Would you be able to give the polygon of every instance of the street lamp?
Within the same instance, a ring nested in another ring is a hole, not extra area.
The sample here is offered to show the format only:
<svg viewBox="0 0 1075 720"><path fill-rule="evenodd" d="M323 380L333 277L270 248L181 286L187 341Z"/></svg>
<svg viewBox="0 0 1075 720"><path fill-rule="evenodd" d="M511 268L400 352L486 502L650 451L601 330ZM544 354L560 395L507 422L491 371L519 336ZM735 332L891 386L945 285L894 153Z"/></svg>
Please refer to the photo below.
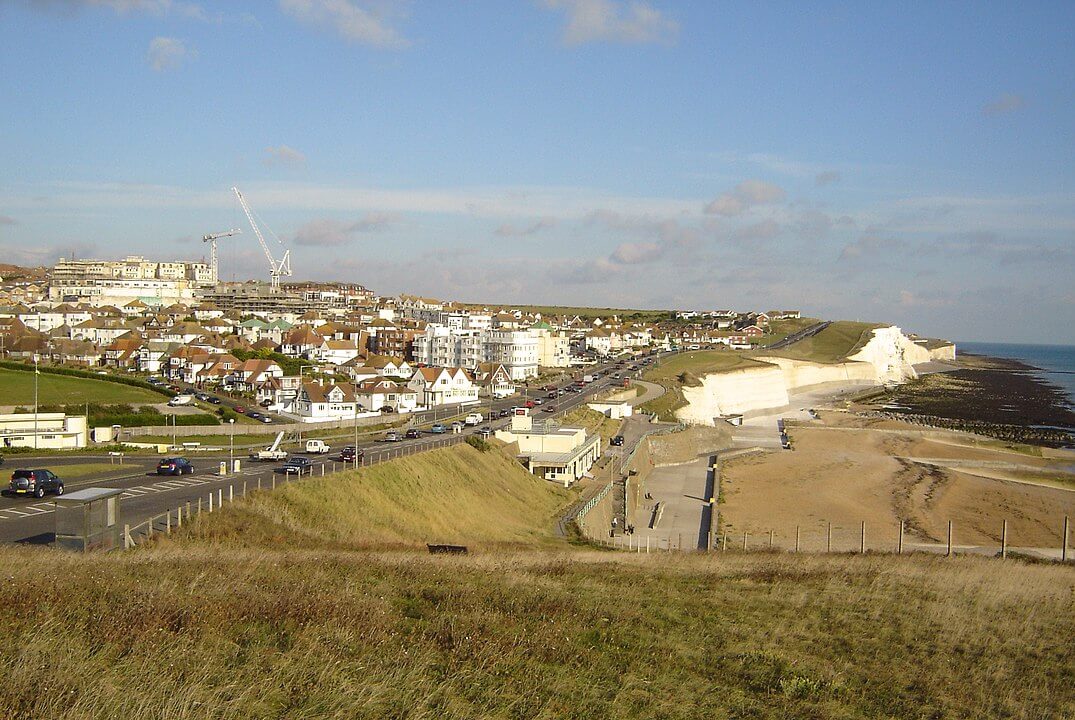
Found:
<svg viewBox="0 0 1075 720"><path fill-rule="evenodd" d="M235 418L229 418L230 431L229 438L230 441L229 446L229 472L234 471L234 428Z"/></svg>

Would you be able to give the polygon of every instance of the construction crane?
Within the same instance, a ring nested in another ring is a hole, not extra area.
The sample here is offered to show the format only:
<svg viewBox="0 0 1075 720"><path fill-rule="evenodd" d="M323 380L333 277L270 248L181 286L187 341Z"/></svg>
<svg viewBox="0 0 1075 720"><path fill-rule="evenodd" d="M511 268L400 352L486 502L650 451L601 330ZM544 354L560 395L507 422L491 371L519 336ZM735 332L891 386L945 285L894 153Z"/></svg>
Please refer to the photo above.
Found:
<svg viewBox="0 0 1075 720"><path fill-rule="evenodd" d="M237 197L256 236L270 264L270 290L277 293L280 288L280 276L292 276L290 263L290 250L286 248L280 262L275 260L255 220L252 212L238 188L233 187L232 190Z"/></svg>
<svg viewBox="0 0 1075 720"><path fill-rule="evenodd" d="M218 268L217 239L234 236L242 233L241 229L231 229L227 231L216 233L211 233L203 236L203 242L210 242L210 263L213 282L219 282Z"/></svg>

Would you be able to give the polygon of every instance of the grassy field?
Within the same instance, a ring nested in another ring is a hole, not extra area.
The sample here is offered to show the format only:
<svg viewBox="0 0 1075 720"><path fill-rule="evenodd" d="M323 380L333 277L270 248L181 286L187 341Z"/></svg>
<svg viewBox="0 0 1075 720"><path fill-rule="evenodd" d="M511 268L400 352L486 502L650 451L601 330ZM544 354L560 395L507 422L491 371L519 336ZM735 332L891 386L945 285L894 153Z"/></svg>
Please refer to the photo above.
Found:
<svg viewBox="0 0 1075 720"><path fill-rule="evenodd" d="M757 338L755 343L762 345L773 343L819 322L818 318L790 318L785 320L776 320L771 322L769 328L769 332Z"/></svg>
<svg viewBox="0 0 1075 720"><path fill-rule="evenodd" d="M643 379L660 384L665 387L667 392L663 395L642 405L640 409L646 412L655 413L662 420L675 421L674 411L686 404L680 388L685 387L699 386L701 377L708 374L766 365L739 352L728 350L702 350L678 354L664 360L644 373Z"/></svg>
<svg viewBox="0 0 1075 720"><path fill-rule="evenodd" d="M1072 594L1073 572L1066 568L967 558L755 555L654 556L588 552L502 553L452 557L293 548L235 548L188 540L106 555L68 555L24 547L0 548L0 602L11 609L33 598L35 612L6 612L0 620L0 716L7 718L550 718L1019 718L1060 718L1075 714Z"/></svg>
<svg viewBox="0 0 1075 720"><path fill-rule="evenodd" d="M83 378L44 373L38 375L38 388L39 404L76 406L86 403L150 403L157 404L166 402L168 398L138 387ZM20 371L0 369L0 404L31 406L34 400L34 373L30 371Z"/></svg>
<svg viewBox="0 0 1075 720"><path fill-rule="evenodd" d="M833 363L842 362L848 355L852 354L869 340L869 331L884 325L873 323L846 321L836 321L817 334L782 349L773 351L761 350L756 352L794 359L824 363Z"/></svg>
<svg viewBox="0 0 1075 720"><path fill-rule="evenodd" d="M194 537L205 541L235 545L297 543L304 547L373 547L420 546L426 543L505 543L532 546L549 541L557 512L576 494L528 474L513 458L498 450L482 452L463 444L324 478L316 478L269 493L260 494L194 527Z"/></svg>

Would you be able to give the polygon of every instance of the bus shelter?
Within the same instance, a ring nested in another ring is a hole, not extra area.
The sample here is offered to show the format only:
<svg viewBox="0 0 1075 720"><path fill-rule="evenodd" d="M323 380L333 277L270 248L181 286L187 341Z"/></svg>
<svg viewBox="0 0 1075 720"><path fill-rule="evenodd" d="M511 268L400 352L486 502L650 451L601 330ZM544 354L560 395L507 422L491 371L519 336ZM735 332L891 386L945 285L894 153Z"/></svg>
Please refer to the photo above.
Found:
<svg viewBox="0 0 1075 720"><path fill-rule="evenodd" d="M93 550L109 550L122 546L122 523L119 497L124 491L120 489L95 487L81 490L55 498L55 545L60 548L83 552Z"/></svg>

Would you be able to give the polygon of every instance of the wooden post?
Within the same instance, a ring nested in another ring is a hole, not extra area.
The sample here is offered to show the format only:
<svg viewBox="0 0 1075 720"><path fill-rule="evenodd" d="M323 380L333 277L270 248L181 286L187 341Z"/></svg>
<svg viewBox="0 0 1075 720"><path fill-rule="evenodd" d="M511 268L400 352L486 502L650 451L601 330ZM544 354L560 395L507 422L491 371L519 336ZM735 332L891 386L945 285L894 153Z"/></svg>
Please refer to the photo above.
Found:
<svg viewBox="0 0 1075 720"><path fill-rule="evenodd" d="M170 536L171 530L171 515L169 510L166 514L166 534Z"/></svg>
<svg viewBox="0 0 1075 720"><path fill-rule="evenodd" d="M1068 541L1069 533L1069 516L1064 516L1063 530L1062 547L1061 558L1062 562L1066 562L1067 560Z"/></svg>
<svg viewBox="0 0 1075 720"><path fill-rule="evenodd" d="M861 521L860 544L860 554L864 554L865 550L865 521Z"/></svg>
<svg viewBox="0 0 1075 720"><path fill-rule="evenodd" d="M151 517L147 523L148 531L147 536L152 539L153 533L153 523L155 518Z"/></svg>
<svg viewBox="0 0 1075 720"><path fill-rule="evenodd" d="M182 527L183 513L183 508L181 504L177 511L177 529L180 529Z"/></svg>
<svg viewBox="0 0 1075 720"><path fill-rule="evenodd" d="M1001 557L1006 559L1007 551L1007 520L1005 519L1002 524L1001 549Z"/></svg>
<svg viewBox="0 0 1075 720"><path fill-rule="evenodd" d="M211 515L212 511L213 513L214 496L212 492L210 492L208 498L208 511Z"/></svg>
<svg viewBox="0 0 1075 720"><path fill-rule="evenodd" d="M223 504L223 501L222 488L218 488L218 496L217 501L218 509L222 508Z"/></svg>
<svg viewBox="0 0 1075 720"><path fill-rule="evenodd" d="M257 478L257 490L259 491L262 489L261 486L262 479L260 475Z"/></svg>
<svg viewBox="0 0 1075 720"><path fill-rule="evenodd" d="M247 482L245 479L243 482L242 496L245 498L247 494Z"/></svg>
<svg viewBox="0 0 1075 720"><path fill-rule="evenodd" d="M951 557L952 553L952 521L950 520L948 521L947 542L947 548L946 557Z"/></svg>
<svg viewBox="0 0 1075 720"><path fill-rule="evenodd" d="M827 554L831 552L831 522L827 522L827 527L826 550Z"/></svg>
<svg viewBox="0 0 1075 720"><path fill-rule="evenodd" d="M772 529L770 529L769 534L768 545L768 549L772 551L773 545L774 533Z"/></svg>
<svg viewBox="0 0 1075 720"><path fill-rule="evenodd" d="M747 549L748 539L748 532L744 530L744 536L742 549L745 551Z"/></svg>
<svg viewBox="0 0 1075 720"><path fill-rule="evenodd" d="M197 502L197 512L199 516L202 512L202 499L199 495Z"/></svg>
<svg viewBox="0 0 1075 720"><path fill-rule="evenodd" d="M234 489L233 485L229 484L229 502L234 502Z"/></svg>
<svg viewBox="0 0 1075 720"><path fill-rule="evenodd" d="M899 523L898 537L897 552L898 556L902 554L903 544L903 540L905 525L905 521L901 519Z"/></svg>
<svg viewBox="0 0 1075 720"><path fill-rule="evenodd" d="M795 553L798 553L800 550L800 526L796 525L795 548Z"/></svg>
<svg viewBox="0 0 1075 720"><path fill-rule="evenodd" d="M683 549L682 540L682 533L679 533L678 540L678 544L677 546L680 551L684 550Z"/></svg>
<svg viewBox="0 0 1075 720"><path fill-rule="evenodd" d="M646 553L649 554L650 550L650 538L648 535L646 539L647 540L646 545Z"/></svg>
<svg viewBox="0 0 1075 720"><path fill-rule="evenodd" d="M272 481L271 486L272 490L276 490L276 479L275 472L271 477Z"/></svg>
<svg viewBox="0 0 1075 720"><path fill-rule="evenodd" d="M186 504L186 511L188 523L192 518L191 511L192 509L191 502L188 501Z"/></svg>
<svg viewBox="0 0 1075 720"><path fill-rule="evenodd" d="M726 532L725 532L722 537L722 552L726 552L727 546L727 541L728 537Z"/></svg>
<svg viewBox="0 0 1075 720"><path fill-rule="evenodd" d="M133 545L133 541L130 535L130 528L129 524L124 524L124 549L129 549Z"/></svg>

